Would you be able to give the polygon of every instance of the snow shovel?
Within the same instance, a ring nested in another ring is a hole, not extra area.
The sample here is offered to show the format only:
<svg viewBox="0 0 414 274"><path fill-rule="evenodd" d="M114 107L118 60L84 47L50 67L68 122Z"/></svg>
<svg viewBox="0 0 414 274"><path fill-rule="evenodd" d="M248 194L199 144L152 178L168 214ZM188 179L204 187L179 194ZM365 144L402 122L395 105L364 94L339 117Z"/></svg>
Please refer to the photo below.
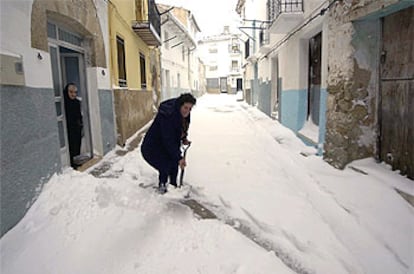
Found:
<svg viewBox="0 0 414 274"><path fill-rule="evenodd" d="M191 142L187 144L189 145L183 145L183 159L187 158L186 157L187 150L188 150L191 144L191 143ZM181 168L180 177L180 182L179 187L181 188L183 185L184 169L186 168Z"/></svg>

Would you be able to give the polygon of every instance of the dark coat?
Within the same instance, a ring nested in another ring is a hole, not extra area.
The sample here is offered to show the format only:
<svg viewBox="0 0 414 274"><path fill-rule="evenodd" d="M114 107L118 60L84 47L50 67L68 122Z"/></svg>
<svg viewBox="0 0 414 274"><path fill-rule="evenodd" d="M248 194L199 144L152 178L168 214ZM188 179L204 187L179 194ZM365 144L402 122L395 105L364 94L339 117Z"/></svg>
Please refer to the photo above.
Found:
<svg viewBox="0 0 414 274"><path fill-rule="evenodd" d="M158 113L145 136L141 146L141 151L146 161L151 165L158 170L168 170L173 165L178 165L179 160L182 159L180 148L181 138L186 137L186 133L190 120L190 115L184 119L180 112L180 106L177 99L170 99L161 103Z"/></svg>
<svg viewBox="0 0 414 274"><path fill-rule="evenodd" d="M70 99L67 95L67 91L64 98L67 128L69 146L70 158L72 166L73 164L73 157L80 154L81 142L82 137L83 121L81 111L81 102L77 99Z"/></svg>

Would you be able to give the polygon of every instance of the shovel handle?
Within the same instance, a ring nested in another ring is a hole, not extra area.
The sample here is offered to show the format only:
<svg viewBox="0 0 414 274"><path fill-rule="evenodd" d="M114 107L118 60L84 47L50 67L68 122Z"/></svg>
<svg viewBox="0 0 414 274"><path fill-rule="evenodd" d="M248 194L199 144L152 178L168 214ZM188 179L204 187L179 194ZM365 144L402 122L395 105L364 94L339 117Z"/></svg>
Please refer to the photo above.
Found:
<svg viewBox="0 0 414 274"><path fill-rule="evenodd" d="M185 160L187 151L188 150L191 144L191 141L189 144L185 146L184 144L183 147L183 157ZM179 187L182 187L183 185L184 169L185 168L181 168L180 177L180 183Z"/></svg>

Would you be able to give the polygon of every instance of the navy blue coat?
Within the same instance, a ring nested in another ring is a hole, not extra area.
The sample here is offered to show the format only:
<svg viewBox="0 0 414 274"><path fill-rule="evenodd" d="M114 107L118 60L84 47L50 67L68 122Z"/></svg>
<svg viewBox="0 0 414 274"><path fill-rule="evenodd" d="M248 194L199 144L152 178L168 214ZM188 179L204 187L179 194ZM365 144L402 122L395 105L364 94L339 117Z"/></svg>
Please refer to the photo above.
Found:
<svg viewBox="0 0 414 274"><path fill-rule="evenodd" d="M145 136L141 146L141 151L145 160L156 169L160 171L166 171L170 169L172 165L178 165L179 160L182 158L180 148L183 131L183 124L184 120L189 126L190 120L190 115L184 119L180 112L180 106L178 100L176 99L170 99L165 101L160 104L159 111Z"/></svg>

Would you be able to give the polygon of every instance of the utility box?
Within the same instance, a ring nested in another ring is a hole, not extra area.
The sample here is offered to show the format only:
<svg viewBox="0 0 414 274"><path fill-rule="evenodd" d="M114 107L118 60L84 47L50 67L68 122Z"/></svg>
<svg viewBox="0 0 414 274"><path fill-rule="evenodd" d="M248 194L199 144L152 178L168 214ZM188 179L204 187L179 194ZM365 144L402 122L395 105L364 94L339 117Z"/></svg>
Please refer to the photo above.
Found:
<svg viewBox="0 0 414 274"><path fill-rule="evenodd" d="M23 61L21 56L9 53L0 53L0 84L4 85L25 86L25 81L23 65Z"/></svg>

